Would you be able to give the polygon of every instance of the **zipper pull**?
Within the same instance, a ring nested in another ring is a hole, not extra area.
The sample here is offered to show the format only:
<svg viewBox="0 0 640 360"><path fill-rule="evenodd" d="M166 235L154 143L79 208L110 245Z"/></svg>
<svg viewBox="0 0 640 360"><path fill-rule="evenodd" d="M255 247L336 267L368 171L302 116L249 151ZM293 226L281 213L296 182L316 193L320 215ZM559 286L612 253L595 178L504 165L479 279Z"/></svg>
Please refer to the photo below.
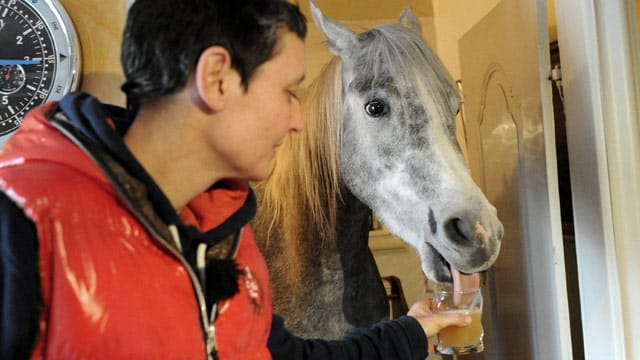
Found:
<svg viewBox="0 0 640 360"><path fill-rule="evenodd" d="M182 245L178 229L176 225L175 224L171 224L169 225L168 226L169 232L171 233L174 243L179 252L182 253Z"/></svg>
<svg viewBox="0 0 640 360"><path fill-rule="evenodd" d="M207 246L204 242L197 245L196 258L196 265L199 279L204 293L206 298L207 291L206 286L206 256Z"/></svg>

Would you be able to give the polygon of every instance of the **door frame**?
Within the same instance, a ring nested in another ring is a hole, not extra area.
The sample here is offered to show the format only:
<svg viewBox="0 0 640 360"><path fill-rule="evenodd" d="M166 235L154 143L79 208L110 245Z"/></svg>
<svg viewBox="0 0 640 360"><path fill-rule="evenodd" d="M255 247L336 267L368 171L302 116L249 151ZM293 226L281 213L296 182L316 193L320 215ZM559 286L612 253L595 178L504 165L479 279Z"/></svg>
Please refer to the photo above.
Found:
<svg viewBox="0 0 640 360"><path fill-rule="evenodd" d="M631 339L640 339L640 313L632 309L640 304L640 291L635 278L640 270L640 261L634 257L640 254L640 135L639 125L640 113L640 59L632 54L639 54L636 9L634 0L555 0L558 38L560 49L570 168L584 344L586 359L640 359L640 345Z"/></svg>

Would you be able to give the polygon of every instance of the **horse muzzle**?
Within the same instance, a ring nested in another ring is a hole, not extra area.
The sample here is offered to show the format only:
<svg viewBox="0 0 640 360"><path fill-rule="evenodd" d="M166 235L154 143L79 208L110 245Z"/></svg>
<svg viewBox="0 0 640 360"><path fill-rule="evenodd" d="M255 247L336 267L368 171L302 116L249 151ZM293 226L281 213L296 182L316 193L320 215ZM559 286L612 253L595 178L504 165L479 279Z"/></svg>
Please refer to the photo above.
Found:
<svg viewBox="0 0 640 360"><path fill-rule="evenodd" d="M438 282L453 282L452 268L458 273L471 274L487 270L496 260L499 254L503 233L503 225L494 215L488 219L472 219L461 216L452 216L442 223L438 230L433 231L433 224L430 225L432 229L432 243L426 242L423 251L423 269L426 276Z"/></svg>

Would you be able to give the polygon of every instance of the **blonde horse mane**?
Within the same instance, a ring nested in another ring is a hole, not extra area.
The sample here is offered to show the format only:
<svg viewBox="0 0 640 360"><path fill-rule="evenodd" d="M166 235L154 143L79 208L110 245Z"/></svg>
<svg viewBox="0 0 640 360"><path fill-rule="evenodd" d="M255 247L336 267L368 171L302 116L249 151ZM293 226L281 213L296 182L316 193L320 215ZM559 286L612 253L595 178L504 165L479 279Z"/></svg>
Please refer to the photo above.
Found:
<svg viewBox="0 0 640 360"><path fill-rule="evenodd" d="M258 220L267 231L267 242L276 233L282 237L283 244L288 244L293 248L311 234L320 234L322 239L335 239L335 233L337 210L340 194L338 157L342 130L343 103L342 94L342 60L335 56L323 69L321 73L301 96L302 105L305 119L305 128L302 132L288 135L277 153L269 178L255 186L261 196L259 207L263 215Z"/></svg>

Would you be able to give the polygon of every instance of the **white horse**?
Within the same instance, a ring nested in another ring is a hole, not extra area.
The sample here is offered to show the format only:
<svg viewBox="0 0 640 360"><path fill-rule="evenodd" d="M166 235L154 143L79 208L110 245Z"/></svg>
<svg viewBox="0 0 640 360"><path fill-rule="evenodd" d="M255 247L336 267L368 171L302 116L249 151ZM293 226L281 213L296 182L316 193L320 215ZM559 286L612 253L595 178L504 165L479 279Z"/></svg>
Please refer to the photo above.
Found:
<svg viewBox="0 0 640 360"><path fill-rule="evenodd" d="M312 13L316 23L326 38L331 52L336 55L310 87L303 101L307 126L302 133L290 136L280 150L271 177L256 186L260 209L255 225L259 243L269 263L274 294L274 311L283 315L289 328L298 335L306 337L336 338L352 327L367 326L388 317L388 302L380 276L368 246L368 236L371 208L388 229L413 247L420 254L424 275L438 282L452 282L458 273L476 273L488 269L498 257L503 230L495 209L472 180L456 139L455 119L461 100L457 87L448 72L422 38L419 21L407 8L395 24L382 25L359 35L326 16L312 3Z"/></svg>

